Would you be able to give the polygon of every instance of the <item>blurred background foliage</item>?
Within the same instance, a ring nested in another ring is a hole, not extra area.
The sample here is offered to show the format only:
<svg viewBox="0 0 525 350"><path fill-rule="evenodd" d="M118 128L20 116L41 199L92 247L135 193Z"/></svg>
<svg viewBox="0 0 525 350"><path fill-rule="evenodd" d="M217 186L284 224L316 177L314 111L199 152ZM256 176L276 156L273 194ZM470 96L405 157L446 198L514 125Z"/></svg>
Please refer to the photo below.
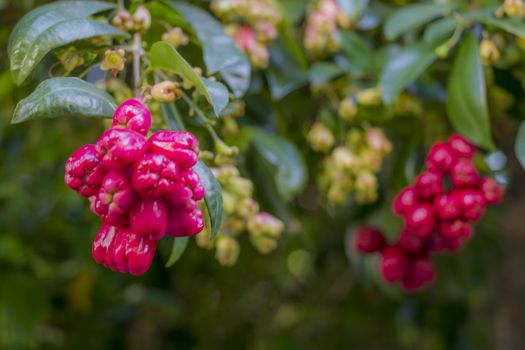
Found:
<svg viewBox="0 0 525 350"><path fill-rule="evenodd" d="M63 164L68 155L81 144L91 142L103 129L103 122L77 119L44 120L18 125L9 125L15 104L34 88L39 77L46 77L49 65L40 68L32 81L15 88L8 70L6 43L13 26L24 13L43 2L30 0L0 0L0 349L361 349L520 349L525 343L525 277L523 273L525 238L522 222L525 203L524 175L512 153L517 124L511 118L499 119L494 131L497 145L508 155L509 190L504 204L492 209L476 230L475 238L457 255L439 257L437 283L418 294L404 294L395 289L384 287L368 266L375 261L357 259L351 249L347 232L372 212L374 221L392 232L392 218L385 214L389 206L384 188L378 205L367 207L322 207L312 181L290 207L295 231L281 239L277 251L267 256L258 255L249 244L244 244L237 265L224 268L216 262L212 253L197 248L194 241L179 262L169 269L164 268L171 246L164 240L149 272L140 277L117 274L94 263L91 257L91 243L98 229L98 219L90 214L85 202L63 184ZM282 99L271 102L267 93L248 96L247 123L279 131L304 149L309 169L316 170L321 160L306 144L304 120L313 120L316 102L307 88L299 88ZM386 127L401 131L393 141L395 150L384 167L382 178L389 180L403 135L443 133L430 114L418 131L408 122L391 121ZM523 87L503 69L495 69L496 80L519 101L507 114L518 121L523 113ZM380 12L405 2L378 2ZM282 0L282 4L293 11L301 1ZM421 154L430 141L416 143L417 152ZM245 161L246 172L254 171L253 164ZM264 191L255 178L257 191ZM392 191L404 184L393 184Z"/></svg>

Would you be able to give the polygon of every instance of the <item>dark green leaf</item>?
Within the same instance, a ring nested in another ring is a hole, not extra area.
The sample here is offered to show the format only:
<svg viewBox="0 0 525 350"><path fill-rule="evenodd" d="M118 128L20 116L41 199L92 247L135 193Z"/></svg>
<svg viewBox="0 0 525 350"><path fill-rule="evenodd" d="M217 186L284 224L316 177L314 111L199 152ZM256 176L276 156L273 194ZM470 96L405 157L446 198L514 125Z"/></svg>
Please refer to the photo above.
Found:
<svg viewBox="0 0 525 350"><path fill-rule="evenodd" d="M340 6L343 11L349 18L354 19L355 19L361 16L368 5L369 1L370 0L337 0L338 5Z"/></svg>
<svg viewBox="0 0 525 350"><path fill-rule="evenodd" d="M248 88L250 81L251 68L248 60L244 53L238 48L234 40L228 35L224 31L222 24L205 11L191 5L178 2L171 2L183 15L186 20L193 26L202 45L204 60L209 74L221 73L221 74L234 93L235 97L242 97Z"/></svg>
<svg viewBox="0 0 525 350"><path fill-rule="evenodd" d="M436 57L433 50L424 43L420 43L415 45L403 48L385 64L380 80L383 101L387 104L395 100L404 89L421 75L428 66L434 61Z"/></svg>
<svg viewBox="0 0 525 350"><path fill-rule="evenodd" d="M221 188L215 177L208 167L203 163L200 160L193 169L199 175L201 182L205 189L205 202L210 217L211 225L211 231L212 239L214 239L218 232L221 226L223 215L223 208Z"/></svg>
<svg viewBox="0 0 525 350"><path fill-rule="evenodd" d="M303 189L307 179L307 171L305 162L301 153L293 143L277 135L272 134L256 129L250 129L253 145L262 157L275 168L274 178L276 187L279 194L285 201L289 201Z"/></svg>
<svg viewBox="0 0 525 350"><path fill-rule="evenodd" d="M349 31L341 31L340 34L341 38L342 48L344 52L349 59L351 65L358 67L361 71L374 71L376 66L376 58L374 54L362 37L353 32Z"/></svg>
<svg viewBox="0 0 525 350"><path fill-rule="evenodd" d="M525 39L525 24L521 20L517 20L509 18L500 19L490 18L483 18L479 20L481 20L484 24L493 26Z"/></svg>
<svg viewBox="0 0 525 350"><path fill-rule="evenodd" d="M45 81L38 85L33 93L19 102L14 112L12 123L18 123L29 120L38 119L76 116L83 117L98 117L111 118L116 107L116 103L112 97L104 91L99 89L94 85L78 78L64 77L57 77Z"/></svg>
<svg viewBox="0 0 525 350"><path fill-rule="evenodd" d="M113 8L113 4L94 1L71 1L48 4L33 10L22 18L15 27L9 39L8 52L10 60L10 67L16 84L21 84L29 75L46 54L52 50L75 41L104 35L117 36L126 36L127 34L111 26L85 17L101 11Z"/></svg>
<svg viewBox="0 0 525 350"><path fill-rule="evenodd" d="M424 40L427 44L432 45L436 45L440 44L446 40L451 37L457 25L457 20L453 17L445 17L434 22L427 26L424 32Z"/></svg>
<svg viewBox="0 0 525 350"><path fill-rule="evenodd" d="M309 75L309 80L311 84L316 85L321 85L331 80L344 72L338 65L328 62L320 62L315 64L310 68Z"/></svg>
<svg viewBox="0 0 525 350"><path fill-rule="evenodd" d="M403 6L391 13L385 22L383 30L387 39L392 40L409 31L417 28L437 17L444 14L449 10L448 6L436 4L414 4Z"/></svg>
<svg viewBox="0 0 525 350"><path fill-rule="evenodd" d="M170 267L176 263L180 258L186 249L189 241L189 237L176 237L174 240L171 253L169 258L165 266L166 267Z"/></svg>
<svg viewBox="0 0 525 350"><path fill-rule="evenodd" d="M525 169L525 122L522 122L519 128L519 129L515 142L515 152L518 159L523 168Z"/></svg>
<svg viewBox="0 0 525 350"><path fill-rule="evenodd" d="M494 148L490 133L489 115L487 105L485 79L484 81L483 68L479 52L479 45L475 38L469 33L464 38L455 59L448 84L447 111L451 122L455 129L476 144L484 147L490 149Z"/></svg>
<svg viewBox="0 0 525 350"><path fill-rule="evenodd" d="M208 101L212 105L215 115L218 116L223 108L227 105L228 99L228 95L226 87L219 83L210 81L207 79L199 77L194 71L192 67L178 52L172 45L165 41L161 41L152 45L150 52L151 63L152 67L169 71L176 73L192 82L196 88Z"/></svg>

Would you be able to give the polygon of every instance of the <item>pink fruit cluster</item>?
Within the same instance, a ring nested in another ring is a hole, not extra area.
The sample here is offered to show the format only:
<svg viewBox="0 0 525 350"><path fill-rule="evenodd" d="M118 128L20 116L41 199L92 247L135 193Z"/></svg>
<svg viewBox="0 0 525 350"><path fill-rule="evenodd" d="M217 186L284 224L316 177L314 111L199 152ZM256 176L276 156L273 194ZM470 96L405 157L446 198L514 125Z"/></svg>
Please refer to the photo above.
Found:
<svg viewBox="0 0 525 350"><path fill-rule="evenodd" d="M147 138L151 123L151 114L139 98L127 100L119 106L114 114L112 128L104 132L96 143L83 146L73 153L65 164L65 182L69 187L90 200L92 211L100 217L103 223L94 241L92 251L95 261L111 269L136 275L144 273L149 268L155 252L157 243L164 235L179 237L195 235L204 228L203 215L196 203L204 197L204 189L197 173L191 169L197 163L199 151L198 142L195 136L189 132L157 131Z"/></svg>
<svg viewBox="0 0 525 350"><path fill-rule="evenodd" d="M431 253L446 252L455 252L472 236L472 224L480 220L484 214L487 205L500 203L505 190L493 178L481 177L472 161L476 151L475 146L459 134L453 134L448 141L434 144L427 155L425 164L427 169L418 176L415 183L400 191L393 203L393 212L404 219L404 226L395 244L387 245L380 230L365 227L358 230L354 248L363 253L381 252L380 265L381 274L387 282L392 283L400 280L406 290L418 289L433 281L435 274L434 265L430 257Z"/></svg>

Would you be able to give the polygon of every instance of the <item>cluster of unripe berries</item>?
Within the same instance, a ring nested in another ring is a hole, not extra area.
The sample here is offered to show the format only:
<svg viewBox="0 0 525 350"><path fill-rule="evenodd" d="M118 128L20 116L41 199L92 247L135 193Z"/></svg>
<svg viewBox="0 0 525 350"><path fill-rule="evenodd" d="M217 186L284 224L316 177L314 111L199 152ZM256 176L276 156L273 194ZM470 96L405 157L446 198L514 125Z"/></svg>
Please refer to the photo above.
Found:
<svg viewBox="0 0 525 350"><path fill-rule="evenodd" d="M393 202L393 212L404 219L404 226L399 235L395 244L387 245L380 230L365 228L358 230L355 242L356 249L363 253L381 252L380 265L381 274L387 282L392 283L400 280L404 288L408 290L420 288L434 279L435 269L431 259L431 253L447 252L456 252L472 235L472 224L480 220L484 214L487 205L499 203L502 199L505 190L494 179L480 176L472 161L476 151L474 145L458 134L453 134L448 141L434 144L427 155L425 164L427 169L419 175L413 184L401 190Z"/></svg>
<svg viewBox="0 0 525 350"><path fill-rule="evenodd" d="M114 114L112 128L104 132L96 143L83 146L73 153L65 164L65 182L69 187L90 200L90 209L102 219L102 225L93 245L92 253L95 261L117 271L138 274L144 273L150 266L158 241L165 235L177 237L195 235L203 229L204 224L202 212L196 203L204 197L204 188L197 173L191 169L197 163L199 151L198 141L194 135L188 132L158 131L147 138L151 123L151 117L148 109L139 98L126 101L117 108Z"/></svg>
<svg viewBox="0 0 525 350"><path fill-rule="evenodd" d="M353 128L347 135L345 143L332 149L334 142L334 136L328 128L320 123L315 123L307 136L308 141L314 150L326 152L331 150L331 154L326 157L323 163L323 170L318 182L321 191L325 193L329 201L336 204L341 204L347 202L350 191L355 191L355 198L358 203L363 204L374 202L377 198L378 188L377 174L381 168L384 158L392 151L392 146L380 128L372 127L364 129Z"/></svg>
<svg viewBox="0 0 525 350"><path fill-rule="evenodd" d="M338 33L338 27L348 29L351 25L351 21L342 10L335 0L320 0L312 11L308 14L304 38L304 46L309 52L316 56L320 56L336 52L341 47L341 40Z"/></svg>
<svg viewBox="0 0 525 350"><path fill-rule="evenodd" d="M271 253L277 246L277 240L282 234L284 230L284 224L278 219L266 212L261 212L258 203L253 198L253 185L251 181L241 176L237 168L230 163L211 169L221 185L223 200L224 219L219 234L214 242L204 235L199 235L196 242L202 247L210 249L215 248L215 255L220 264L227 266L234 265L237 260L240 249L237 237L244 232L248 232L250 241L255 248L262 254Z"/></svg>
<svg viewBox="0 0 525 350"><path fill-rule="evenodd" d="M211 5L211 9L223 22L227 23L225 29L228 34L234 38L237 44L247 55L254 69L262 69L267 67L269 62L269 52L267 47L269 43L277 37L277 26L281 19L281 14L272 4L271 0L214 0Z"/></svg>

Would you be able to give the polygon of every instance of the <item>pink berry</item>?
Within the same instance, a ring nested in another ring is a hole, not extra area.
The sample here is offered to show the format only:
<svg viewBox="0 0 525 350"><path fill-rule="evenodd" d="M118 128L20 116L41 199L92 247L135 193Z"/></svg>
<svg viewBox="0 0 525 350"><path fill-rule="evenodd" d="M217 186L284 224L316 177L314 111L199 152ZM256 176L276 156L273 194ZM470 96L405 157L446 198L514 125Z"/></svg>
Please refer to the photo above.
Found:
<svg viewBox="0 0 525 350"><path fill-rule="evenodd" d="M357 229L355 233L354 247L358 251L362 253L371 253L376 252L382 249L385 244L384 234L377 228L366 226L364 226Z"/></svg>
<svg viewBox="0 0 525 350"><path fill-rule="evenodd" d="M149 131L151 124L151 113L138 97L133 99L129 99L122 103L116 110L114 114L112 126L117 127L126 128L137 132L145 136Z"/></svg>
<svg viewBox="0 0 525 350"><path fill-rule="evenodd" d="M413 208L418 202L417 193L416 189L413 187L406 187L398 193L394 201L393 208L394 213L400 216L405 215L409 209Z"/></svg>
<svg viewBox="0 0 525 350"><path fill-rule="evenodd" d="M457 239L464 236L470 229L470 225L466 222L460 219L455 220L441 221L439 224L439 230L440 234L447 239L451 239L452 240Z"/></svg>
<svg viewBox="0 0 525 350"><path fill-rule="evenodd" d="M192 189L193 199L198 201L204 198L205 190L202 184L201 184L199 175L195 171L191 170L186 170L181 173L181 178L182 182L186 187Z"/></svg>
<svg viewBox="0 0 525 350"><path fill-rule="evenodd" d="M174 237L191 236L201 232L204 227L203 215L202 211L198 209L194 209L193 211L189 212L181 210L170 210L168 213L168 226L166 234Z"/></svg>
<svg viewBox="0 0 525 350"><path fill-rule="evenodd" d="M403 287L407 290L414 290L419 289L425 285L432 282L435 278L435 268L433 263L427 256L421 256L416 258L410 262L409 271L403 279Z"/></svg>
<svg viewBox="0 0 525 350"><path fill-rule="evenodd" d="M392 283L404 277L408 270L409 260L408 258L400 249L393 246L389 246L381 252L380 262L380 270L382 275L387 282Z"/></svg>
<svg viewBox="0 0 525 350"><path fill-rule="evenodd" d="M497 204L502 201L505 190L501 185L497 183L494 179L486 177L482 179L480 189L481 187L482 194L484 199L487 204Z"/></svg>
<svg viewBox="0 0 525 350"><path fill-rule="evenodd" d="M426 199L430 199L435 197L436 195L441 194L443 190L442 187L442 176L437 173L431 172L423 172L417 177L416 182L416 189L419 197Z"/></svg>
<svg viewBox="0 0 525 350"><path fill-rule="evenodd" d="M410 210L405 218L406 224L409 228L412 228L414 233L420 237L424 237L430 234L434 230L435 226L435 219L433 209L429 204L423 203L417 205Z"/></svg>
<svg viewBox="0 0 525 350"><path fill-rule="evenodd" d="M425 164L428 170L442 174L448 173L455 161L455 157L449 145L443 142L439 142L434 144L428 153Z"/></svg>
<svg viewBox="0 0 525 350"><path fill-rule="evenodd" d="M154 240L159 240L164 236L167 225L167 210L164 201L157 199L142 198L135 203L130 212L130 230L140 236L144 236L149 237Z"/></svg>
<svg viewBox="0 0 525 350"><path fill-rule="evenodd" d="M398 239L397 246L405 252L405 253L410 254L421 252L423 248L424 239L415 234L413 229L408 228L404 228L401 232Z"/></svg>
<svg viewBox="0 0 525 350"><path fill-rule="evenodd" d="M454 165L451 170L451 181L454 186L461 187L474 187L478 185L480 181L480 176L477 170L471 161L467 159L459 159Z"/></svg>
<svg viewBox="0 0 525 350"><path fill-rule="evenodd" d="M462 214L464 218L473 221L477 221L484 215L486 203L481 192L476 190L464 190L459 193L458 197L460 206L462 210Z"/></svg>
<svg viewBox="0 0 525 350"><path fill-rule="evenodd" d="M99 189L105 173L104 169L101 162L101 156L96 150L96 146L89 144L80 148L71 155L66 162L65 167L65 181L68 187L76 191L82 196L89 197L97 193Z"/></svg>
<svg viewBox="0 0 525 350"><path fill-rule="evenodd" d="M186 208L190 202L194 202L193 198L193 194L192 190L181 183L176 183L171 193L165 196L166 201L170 206L178 209L182 208Z"/></svg>
<svg viewBox="0 0 525 350"><path fill-rule="evenodd" d="M437 196L434 200L433 205L436 216L440 219L452 219L457 218L461 216L461 209L459 204L458 197L454 192L449 194L442 194Z"/></svg>
<svg viewBox="0 0 525 350"><path fill-rule="evenodd" d="M128 176L123 172L113 170L105 176L98 194L95 200L94 207L96 213L101 216L102 220L108 224L121 227L125 225L129 222L129 217L128 212L136 198L136 194L132 188Z"/></svg>
<svg viewBox="0 0 525 350"><path fill-rule="evenodd" d="M140 160L136 162L133 168L132 177L133 188L141 195L150 197L159 198L163 196L167 196L174 192L179 180L179 171L175 162L171 160L163 154L145 154Z"/></svg>
<svg viewBox="0 0 525 350"><path fill-rule="evenodd" d="M103 166L109 169L122 169L130 165L135 162L143 156L147 149L147 142L144 136L132 130L126 129L115 128L105 131L98 140L96 144L97 151L102 154L102 162Z"/></svg>
<svg viewBox="0 0 525 350"><path fill-rule="evenodd" d="M95 261L100 264L106 265L106 259L108 252L112 247L113 242L115 237L117 228L113 226L103 223L93 243L92 248L92 254Z"/></svg>
<svg viewBox="0 0 525 350"><path fill-rule="evenodd" d="M128 229L122 229L117 231L113 248L111 252L112 258L116 266L115 270L122 272L130 273L134 275L140 275L146 272L149 268L153 259L157 245L157 241L145 236L138 235Z"/></svg>
<svg viewBox="0 0 525 350"><path fill-rule="evenodd" d="M162 154L172 160L182 169L186 169L195 165L198 159L199 149L197 138L193 134L188 132L168 131L156 131L149 139L149 152Z"/></svg>
<svg viewBox="0 0 525 350"><path fill-rule="evenodd" d="M470 159L475 155L476 149L474 145L461 135L457 134L450 135L448 142L449 146L452 151L457 157Z"/></svg>

